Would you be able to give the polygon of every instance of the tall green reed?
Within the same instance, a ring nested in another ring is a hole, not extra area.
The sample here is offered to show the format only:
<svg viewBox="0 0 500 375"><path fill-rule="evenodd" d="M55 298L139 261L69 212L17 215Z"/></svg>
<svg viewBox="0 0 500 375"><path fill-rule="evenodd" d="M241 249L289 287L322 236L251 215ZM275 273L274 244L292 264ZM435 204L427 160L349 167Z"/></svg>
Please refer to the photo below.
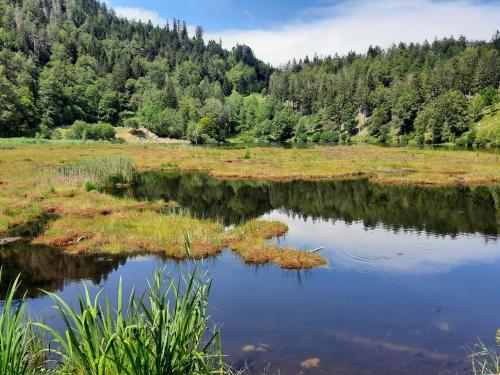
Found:
<svg viewBox="0 0 500 375"><path fill-rule="evenodd" d="M488 347L484 342L480 341L472 348L470 357L471 361L472 373L474 375L487 375L500 374L500 354L496 348ZM499 346L500 344L500 329L497 333L496 341Z"/></svg>
<svg viewBox="0 0 500 375"><path fill-rule="evenodd" d="M92 299L85 283L83 293L79 295L78 309L73 309L60 297L52 293L48 293L55 303L58 314L65 326L65 332L61 333L45 325L39 324L53 336L61 361L61 367L65 373L92 375L119 374L143 375L150 374L170 374L174 375L197 374L221 374L225 372L220 342L220 336L218 331L211 332L208 328L208 317L207 309L211 282L197 272L193 272L189 277L181 277L178 282L168 277L164 271L156 271L145 294L137 298L133 289L124 308L124 297L121 280L117 293L117 306L113 310L107 295L101 304L102 290Z"/></svg>
<svg viewBox="0 0 500 375"><path fill-rule="evenodd" d="M43 356L42 351L42 342L26 314L26 299L24 295L19 301L16 297L20 283L19 276L8 286L7 291L0 315L0 374L17 375L38 374L39 366ZM0 268L0 282L2 277L2 271Z"/></svg>

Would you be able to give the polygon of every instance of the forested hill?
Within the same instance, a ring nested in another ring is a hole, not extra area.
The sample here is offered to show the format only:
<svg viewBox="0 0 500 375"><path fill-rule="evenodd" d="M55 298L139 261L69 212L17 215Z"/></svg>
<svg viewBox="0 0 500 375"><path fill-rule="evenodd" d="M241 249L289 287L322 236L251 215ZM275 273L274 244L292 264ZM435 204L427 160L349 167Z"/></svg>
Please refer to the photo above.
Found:
<svg viewBox="0 0 500 375"><path fill-rule="evenodd" d="M119 17L103 3L96 0L0 0L0 136L33 135L41 124L44 129L71 124L77 119L93 122L100 120L118 124L131 117L147 101L166 108L174 108L185 113L180 124L177 118L165 132L173 136L183 136L190 112L208 97L223 99L234 89L243 94L261 91L267 84L271 71L270 67L257 59L249 47L239 46L230 51L223 49L219 43L212 41L204 43L202 27L197 27L195 35L189 35L185 23L175 20L165 27L130 21Z"/></svg>
<svg viewBox="0 0 500 375"><path fill-rule="evenodd" d="M268 91L272 98L289 104L302 116L294 128L294 136L305 139L312 134L325 139L338 139L339 135L364 137L368 139L373 136L379 141L393 142L410 141L435 143L454 142L465 132L471 129L473 122L481 118L483 109L499 101L498 91L500 79L500 35L497 30L490 42L478 41L469 41L462 37L458 39L446 38L429 43L401 43L386 50L370 46L366 54L358 55L351 53L344 57L315 58L289 62L286 67L272 75ZM496 136L500 136L499 128Z"/></svg>
<svg viewBox="0 0 500 375"><path fill-rule="evenodd" d="M500 35L497 31L489 41L469 41L463 37L408 44L401 43L386 50L371 46L366 53L300 59L275 70L256 58L250 47L240 45L228 51L218 42L204 40L201 26L190 36L184 22L176 20L163 27L122 19L98 0L0 0L0 137L22 136L61 137L58 127L73 125L66 137L93 139L114 138L113 126L145 127L161 136L188 139L194 143L214 141L221 142L231 137L244 141L297 141L330 142L359 140L398 143L423 143L500 144L500 130L497 125L500 75ZM486 127L475 125L485 114L489 115Z"/></svg>

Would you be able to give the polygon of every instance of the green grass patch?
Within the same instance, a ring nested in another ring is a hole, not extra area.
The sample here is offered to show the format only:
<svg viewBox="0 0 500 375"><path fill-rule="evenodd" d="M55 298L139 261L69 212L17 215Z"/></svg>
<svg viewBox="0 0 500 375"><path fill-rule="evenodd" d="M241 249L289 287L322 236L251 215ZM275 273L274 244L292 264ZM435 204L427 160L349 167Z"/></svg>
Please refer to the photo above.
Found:
<svg viewBox="0 0 500 375"><path fill-rule="evenodd" d="M58 181L66 184L77 185L82 185L88 183L98 186L102 186L108 184L116 185L117 184L123 184L130 180L133 174L134 170L133 164L131 159L127 157L117 156L102 157L87 159L83 159L72 163L55 167L53 171L55 176Z"/></svg>

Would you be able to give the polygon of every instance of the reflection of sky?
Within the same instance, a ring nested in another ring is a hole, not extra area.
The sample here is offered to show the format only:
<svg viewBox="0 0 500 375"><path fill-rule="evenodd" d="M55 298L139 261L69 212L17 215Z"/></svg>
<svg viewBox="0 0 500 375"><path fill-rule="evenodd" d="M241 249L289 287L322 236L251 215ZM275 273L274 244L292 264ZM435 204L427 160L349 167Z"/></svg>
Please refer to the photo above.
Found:
<svg viewBox="0 0 500 375"><path fill-rule="evenodd" d="M304 219L297 217L292 217L277 210L263 216L264 219L278 220L287 223L289 231L285 238L280 240L280 245L289 245L297 248L312 249L320 247L324 247L320 254L328 258L333 268L339 267L362 272L401 273L422 274L447 272L455 267L476 262L490 263L500 259L500 246L496 238L486 238L480 235L460 235L456 237L431 235L426 233L409 230L392 231L381 226L374 229L366 229L362 223L347 224L342 221Z"/></svg>

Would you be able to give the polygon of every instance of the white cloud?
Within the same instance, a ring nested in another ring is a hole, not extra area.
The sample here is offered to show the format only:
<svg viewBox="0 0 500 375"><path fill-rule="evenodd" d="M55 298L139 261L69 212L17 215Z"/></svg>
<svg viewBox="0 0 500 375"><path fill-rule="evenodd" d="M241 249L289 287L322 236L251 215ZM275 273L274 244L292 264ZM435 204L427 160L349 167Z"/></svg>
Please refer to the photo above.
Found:
<svg viewBox="0 0 500 375"><path fill-rule="evenodd" d="M298 58L306 56L342 54L352 51L365 52L370 44L388 47L393 43L429 40L439 37L464 35L472 39L489 39L500 25L500 5L496 3L480 3L470 0L457 0L443 1L421 0L406 1L402 0L377 1L372 0L345 2L340 4L306 9L298 19L270 29L239 30L235 29L225 30L206 34L207 39L222 40L225 47L230 48L238 43L250 45L258 57L274 65L285 63L294 57Z"/></svg>
<svg viewBox="0 0 500 375"><path fill-rule="evenodd" d="M157 12L135 7L112 7L118 16L126 18L131 20L140 21L147 23L149 20L155 25L163 26L167 24L167 19L161 17Z"/></svg>
<svg viewBox="0 0 500 375"><path fill-rule="evenodd" d="M171 26L173 23L173 19L171 20L161 17L158 12L136 7L112 7L116 14L121 17L131 20L140 21L146 23L150 21L156 26L165 26L169 22ZM189 35L195 35L196 26L191 25L187 25L187 30Z"/></svg>

